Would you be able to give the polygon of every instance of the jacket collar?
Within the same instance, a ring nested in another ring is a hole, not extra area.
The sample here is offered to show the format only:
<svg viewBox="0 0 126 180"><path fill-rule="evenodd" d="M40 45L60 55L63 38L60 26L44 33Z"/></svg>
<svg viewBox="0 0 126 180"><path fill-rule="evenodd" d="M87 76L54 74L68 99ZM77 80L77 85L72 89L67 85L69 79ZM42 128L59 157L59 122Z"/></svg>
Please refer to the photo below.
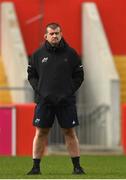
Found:
<svg viewBox="0 0 126 180"><path fill-rule="evenodd" d="M62 50L66 48L67 45L68 47L68 45L64 39L62 38L59 43L58 46L54 47L47 41L45 41L44 45L47 50L54 52Z"/></svg>

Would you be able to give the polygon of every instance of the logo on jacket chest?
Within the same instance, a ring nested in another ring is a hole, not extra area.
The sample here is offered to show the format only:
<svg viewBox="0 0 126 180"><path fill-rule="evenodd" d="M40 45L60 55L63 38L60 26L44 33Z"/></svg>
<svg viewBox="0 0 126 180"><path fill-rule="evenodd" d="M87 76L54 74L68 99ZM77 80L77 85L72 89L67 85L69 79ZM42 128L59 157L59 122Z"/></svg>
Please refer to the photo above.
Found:
<svg viewBox="0 0 126 180"><path fill-rule="evenodd" d="M45 57L41 59L42 64L43 63L46 63L48 61L48 57Z"/></svg>

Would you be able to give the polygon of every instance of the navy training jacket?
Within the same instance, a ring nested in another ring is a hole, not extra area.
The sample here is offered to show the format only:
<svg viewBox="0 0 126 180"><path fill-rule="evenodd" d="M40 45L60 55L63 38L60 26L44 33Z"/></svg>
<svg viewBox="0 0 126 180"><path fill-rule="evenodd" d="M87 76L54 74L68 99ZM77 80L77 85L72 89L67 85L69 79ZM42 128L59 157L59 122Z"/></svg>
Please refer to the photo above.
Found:
<svg viewBox="0 0 126 180"><path fill-rule="evenodd" d="M45 41L44 45L35 52L34 52L29 61L27 72L28 72L28 79L31 85L35 92L35 102L38 103L40 102L50 104L62 104L75 97L75 93L81 85L83 81L84 77L83 64L82 66L81 60L79 56L74 49L69 46L65 41L62 37L62 39L57 47L52 47L49 43L48 41Z"/></svg>

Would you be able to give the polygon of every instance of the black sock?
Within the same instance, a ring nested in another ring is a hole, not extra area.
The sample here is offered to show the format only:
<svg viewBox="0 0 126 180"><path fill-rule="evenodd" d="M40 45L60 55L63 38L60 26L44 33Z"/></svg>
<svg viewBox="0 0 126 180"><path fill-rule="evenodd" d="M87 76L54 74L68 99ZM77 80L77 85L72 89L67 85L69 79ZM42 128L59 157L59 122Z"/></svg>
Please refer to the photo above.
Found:
<svg viewBox="0 0 126 180"><path fill-rule="evenodd" d="M33 159L33 167L36 168L40 168L40 161L42 160L38 159Z"/></svg>
<svg viewBox="0 0 126 180"><path fill-rule="evenodd" d="M80 157L72 157L72 159L71 157L74 168L76 167L80 167Z"/></svg>

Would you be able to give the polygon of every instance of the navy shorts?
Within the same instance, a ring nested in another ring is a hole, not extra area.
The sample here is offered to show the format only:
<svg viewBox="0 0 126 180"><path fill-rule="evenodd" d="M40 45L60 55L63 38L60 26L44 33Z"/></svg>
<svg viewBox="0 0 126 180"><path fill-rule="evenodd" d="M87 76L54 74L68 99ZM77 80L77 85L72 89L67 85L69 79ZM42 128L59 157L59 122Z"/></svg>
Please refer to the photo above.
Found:
<svg viewBox="0 0 126 180"><path fill-rule="evenodd" d="M61 128L71 128L75 126L79 125L78 118L77 119L77 114L76 105L73 103L72 103L68 105L61 105L57 106L46 104L42 104L40 103L36 105L35 110L33 122L33 125L37 127L44 128L51 128L54 122L55 118L56 117Z"/></svg>

